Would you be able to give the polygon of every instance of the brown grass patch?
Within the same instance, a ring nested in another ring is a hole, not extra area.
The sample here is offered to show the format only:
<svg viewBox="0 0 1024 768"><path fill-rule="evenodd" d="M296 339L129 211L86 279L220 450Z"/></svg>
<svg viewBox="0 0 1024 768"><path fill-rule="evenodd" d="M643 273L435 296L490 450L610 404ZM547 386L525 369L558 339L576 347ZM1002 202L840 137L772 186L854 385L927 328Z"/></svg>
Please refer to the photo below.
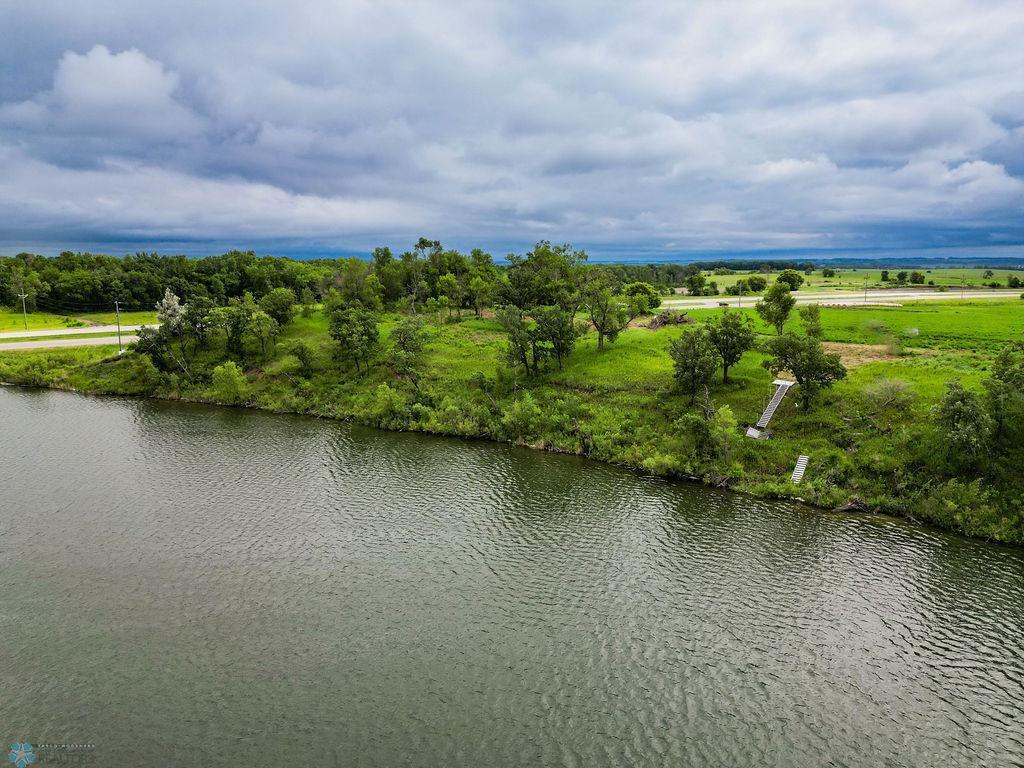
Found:
<svg viewBox="0 0 1024 768"><path fill-rule="evenodd" d="M884 344L873 345L865 344L830 342L823 342L823 346L827 352L839 354L842 363L848 368L853 368L872 363L896 360L902 356L890 351L888 346Z"/></svg>

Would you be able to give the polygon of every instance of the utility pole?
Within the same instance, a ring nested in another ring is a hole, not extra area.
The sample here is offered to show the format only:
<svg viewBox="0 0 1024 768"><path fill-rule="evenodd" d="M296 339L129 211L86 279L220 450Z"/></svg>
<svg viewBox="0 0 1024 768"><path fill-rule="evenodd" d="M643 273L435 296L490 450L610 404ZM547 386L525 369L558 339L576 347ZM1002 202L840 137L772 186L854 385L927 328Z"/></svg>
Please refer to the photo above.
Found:
<svg viewBox="0 0 1024 768"><path fill-rule="evenodd" d="M27 319L27 312L26 305L27 293L19 293L18 295L21 299L23 307L23 317L24 327L26 331L28 330Z"/></svg>
<svg viewBox="0 0 1024 768"><path fill-rule="evenodd" d="M961 275L961 301L964 297L965 283L965 276Z"/></svg>
<svg viewBox="0 0 1024 768"><path fill-rule="evenodd" d="M117 329L119 348L119 355L123 354L123 350L121 334L120 320L119 301L115 299L115 311L116 315Z"/></svg>
<svg viewBox="0 0 1024 768"><path fill-rule="evenodd" d="M19 294L17 294L22 301L23 311L23 321L25 330L28 331L26 301L28 295L25 291L24 277L22 276L19 286Z"/></svg>
<svg viewBox="0 0 1024 768"><path fill-rule="evenodd" d="M864 281L864 302L866 305L868 298L868 276L866 273Z"/></svg>

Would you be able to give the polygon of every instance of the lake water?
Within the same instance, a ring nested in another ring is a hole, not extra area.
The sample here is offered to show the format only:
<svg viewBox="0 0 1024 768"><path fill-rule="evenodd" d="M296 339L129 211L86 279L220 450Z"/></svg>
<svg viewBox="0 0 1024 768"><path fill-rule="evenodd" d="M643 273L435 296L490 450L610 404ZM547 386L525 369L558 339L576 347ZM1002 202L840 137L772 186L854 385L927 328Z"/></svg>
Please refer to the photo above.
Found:
<svg viewBox="0 0 1024 768"><path fill-rule="evenodd" d="M645 477L583 460L490 444L363 430L328 421L177 404L0 388L0 740L74 745L59 756L98 766L913 766L1024 765L1024 553L885 519L843 516Z"/></svg>

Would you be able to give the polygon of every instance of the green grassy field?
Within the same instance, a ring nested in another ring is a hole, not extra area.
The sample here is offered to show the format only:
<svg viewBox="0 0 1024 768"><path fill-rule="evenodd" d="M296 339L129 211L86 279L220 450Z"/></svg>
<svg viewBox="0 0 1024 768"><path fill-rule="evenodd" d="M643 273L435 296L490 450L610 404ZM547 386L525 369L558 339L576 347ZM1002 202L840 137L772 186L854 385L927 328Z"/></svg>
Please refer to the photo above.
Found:
<svg viewBox="0 0 1024 768"><path fill-rule="evenodd" d="M891 268L889 272L890 282L881 282L881 269L838 269L834 277L824 277L819 269L813 271L811 275L803 275L805 281L800 290L826 291L830 290L843 291L863 290L866 286L871 289L892 288L928 288L930 282L937 286L960 289L961 283L968 288L982 288L995 281L1006 287L1008 276L1013 275L1024 281L1024 270L993 270L993 276L988 278L984 276L988 269L919 269L925 276L925 286L897 286L895 282L897 273L901 271L911 272L916 270ZM720 291L753 274L760 274L773 280L778 271L771 274L746 272L730 275L717 275L705 270L706 279L716 282Z"/></svg>
<svg viewBox="0 0 1024 768"><path fill-rule="evenodd" d="M71 316L65 316L40 312L28 313L25 317L21 312L0 308L0 332L24 331L27 319L28 330L45 330L67 328L83 328L93 324L107 325L116 323L115 312L103 313L87 313ZM129 325L156 324L156 312L121 312L121 324Z"/></svg>
<svg viewBox="0 0 1024 768"><path fill-rule="evenodd" d="M361 374L336 361L323 312L297 317L283 329L275 352L264 362L247 361L246 402L253 407L350 419L380 427L509 440L547 449L577 453L663 475L694 476L764 496L797 496L827 507L858 498L873 508L895 514L921 517L976 535L1024 542L1024 516L1017 522L960 522L927 510L928 483L915 480L914 469L928 457L931 411L952 378L977 389L1001 344L1024 338L1024 301L924 302L897 307L822 308L825 344L842 355L849 371L847 379L822 395L809 412L800 411L796 397L787 397L773 419L771 440L757 441L741 437L744 426L755 422L771 394L772 374L762 366L763 352L751 351L730 373L730 384L716 383L710 394L716 406L728 406L736 420L725 453L713 460L694 454L692 434L682 421L692 410L687 398L675 391L667 345L687 327L631 328L600 352L593 331L583 337L561 370L553 369L535 379L509 376L499 360L504 338L495 320L467 317L457 323L432 323L424 376L418 392L394 378L383 360ZM218 401L209 373L224 357L222 342L191 356L189 372L160 373L141 354L117 358L112 347L0 353L0 381L68 387L84 391ZM880 382L896 380L908 391L897 408L877 404L871 391ZM316 352L312 373L303 375L288 346L301 339ZM796 458L803 453L812 457L807 478L799 487L787 482ZM383 348L397 317L386 314L381 323ZM690 310L688 317L699 323L722 310ZM760 335L770 332L748 308Z"/></svg>

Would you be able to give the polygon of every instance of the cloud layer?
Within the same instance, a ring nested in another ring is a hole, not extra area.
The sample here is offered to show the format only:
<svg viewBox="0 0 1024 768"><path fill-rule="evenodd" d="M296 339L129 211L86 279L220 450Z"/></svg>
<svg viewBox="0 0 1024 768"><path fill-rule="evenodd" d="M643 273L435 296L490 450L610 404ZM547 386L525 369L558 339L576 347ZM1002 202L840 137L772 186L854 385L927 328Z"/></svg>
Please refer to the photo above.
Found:
<svg viewBox="0 0 1024 768"><path fill-rule="evenodd" d="M770 2L479 2L294 0L288 3L183 2L171 4L53 1L0 8L6 43L0 55L0 247L75 239L103 242L173 240L312 243L353 249L430 234L447 242L520 245L544 238L654 254L693 249L809 248L1021 243L1024 235L1024 10L1018 2L777 0Z"/></svg>

